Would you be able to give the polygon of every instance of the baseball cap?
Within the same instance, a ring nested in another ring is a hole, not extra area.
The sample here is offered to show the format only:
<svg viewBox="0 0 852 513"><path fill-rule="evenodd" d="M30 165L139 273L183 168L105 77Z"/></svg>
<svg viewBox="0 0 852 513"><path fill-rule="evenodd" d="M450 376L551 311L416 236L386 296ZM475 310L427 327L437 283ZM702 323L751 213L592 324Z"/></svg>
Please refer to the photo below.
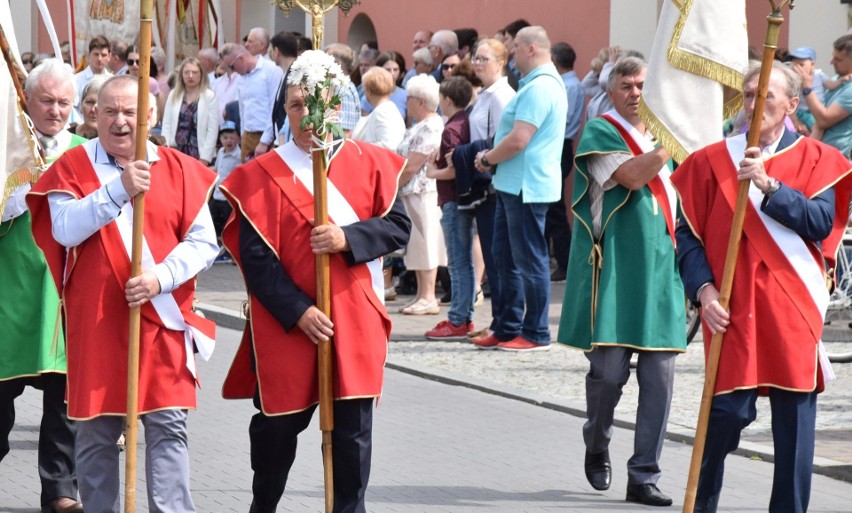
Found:
<svg viewBox="0 0 852 513"><path fill-rule="evenodd" d="M800 47L788 53L788 57L799 59L808 59L814 61L816 60L816 53L814 49L809 47Z"/></svg>
<svg viewBox="0 0 852 513"><path fill-rule="evenodd" d="M220 132L229 131L236 131L236 126L234 122L226 120L221 124L220 128Z"/></svg>

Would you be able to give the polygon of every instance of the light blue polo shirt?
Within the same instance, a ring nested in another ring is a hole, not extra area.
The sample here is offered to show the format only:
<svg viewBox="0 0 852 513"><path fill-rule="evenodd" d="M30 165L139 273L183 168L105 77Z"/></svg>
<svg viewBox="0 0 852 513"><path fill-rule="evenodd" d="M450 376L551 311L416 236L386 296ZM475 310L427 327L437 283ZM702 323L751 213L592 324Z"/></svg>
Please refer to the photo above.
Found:
<svg viewBox="0 0 852 513"><path fill-rule="evenodd" d="M522 194L524 203L551 203L560 199L562 188L561 161L568 107L565 86L553 63L549 63L534 69L520 81L518 92L506 106L501 117L495 136L495 146L511 132L516 121L522 121L535 126L537 130L530 140L526 148L513 157L498 164L492 184L496 190L516 195Z"/></svg>
<svg viewBox="0 0 852 513"><path fill-rule="evenodd" d="M852 148L852 114L845 118L826 130L823 135L822 142L838 148L848 159ZM845 111L852 113L852 81L847 81L832 91L825 90L825 106L828 107L835 103L839 104Z"/></svg>

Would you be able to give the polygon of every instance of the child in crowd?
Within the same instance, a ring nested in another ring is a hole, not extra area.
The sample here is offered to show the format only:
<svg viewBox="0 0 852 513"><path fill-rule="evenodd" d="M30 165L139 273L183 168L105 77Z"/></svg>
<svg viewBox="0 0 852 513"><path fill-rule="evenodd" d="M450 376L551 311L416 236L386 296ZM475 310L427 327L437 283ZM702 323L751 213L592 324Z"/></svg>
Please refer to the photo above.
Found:
<svg viewBox="0 0 852 513"><path fill-rule="evenodd" d="M222 232L231 212L231 208L219 188L219 184L230 175L234 168L241 164L241 151L239 145L239 137L236 131L236 124L232 121L224 121L221 126L219 134L220 149L218 151L214 167L218 175L218 181L210 201L209 206L217 237L221 241ZM233 263L232 257L223 249L220 255L216 258L215 263Z"/></svg>

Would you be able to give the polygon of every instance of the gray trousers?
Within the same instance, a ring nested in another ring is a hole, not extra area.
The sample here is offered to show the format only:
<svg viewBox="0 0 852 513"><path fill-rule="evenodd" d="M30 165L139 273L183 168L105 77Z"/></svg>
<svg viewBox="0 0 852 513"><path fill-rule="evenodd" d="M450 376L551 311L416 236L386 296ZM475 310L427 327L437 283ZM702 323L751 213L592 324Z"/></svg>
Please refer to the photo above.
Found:
<svg viewBox="0 0 852 513"><path fill-rule="evenodd" d="M189 488L189 462L186 419L187 410L163 410L140 416L145 434L146 479L149 511L157 513L182 513L195 511ZM87 513L120 513L120 478L123 472L119 467L119 451L116 444L125 424L125 418L120 416L100 416L90 420L77 422L76 453L78 481L81 499Z"/></svg>
<svg viewBox="0 0 852 513"><path fill-rule="evenodd" d="M583 433L586 449L595 455L606 450L612 437L614 412L630 374L629 364L632 353L638 353L638 366L636 372L639 388L639 393L633 456L628 461L628 485L656 483L660 476L659 460L665 435L672 395L675 357L678 353L670 351L640 351L618 346L598 346L586 354L591 366L586 378L587 414L588 419L583 428Z"/></svg>

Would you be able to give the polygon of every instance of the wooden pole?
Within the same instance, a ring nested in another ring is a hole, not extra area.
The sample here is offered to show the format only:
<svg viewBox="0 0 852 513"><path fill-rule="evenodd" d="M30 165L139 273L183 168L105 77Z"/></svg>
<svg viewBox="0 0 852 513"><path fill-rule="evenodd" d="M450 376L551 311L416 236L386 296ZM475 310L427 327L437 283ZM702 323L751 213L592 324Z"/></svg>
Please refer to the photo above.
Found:
<svg viewBox="0 0 852 513"><path fill-rule="evenodd" d="M137 450L140 346L141 307L130 308L129 329L127 398L127 407L125 439L126 443L125 488L125 513L135 512L136 486L136 462ZM140 51L135 160L147 160L147 151L150 63L153 4L152 0L142 0L140 4ZM135 195L134 204L131 257L131 277L139 276L142 272L141 265L142 256L145 192Z"/></svg>
<svg viewBox="0 0 852 513"><path fill-rule="evenodd" d="M318 364L320 427L322 434L322 447L325 501L325 513L332 513L334 498L332 448L332 433L334 428L333 405L333 362L334 356L332 338L318 342ZM328 224L327 199L327 156L324 150L318 150L314 142L313 161L314 201L315 226ZM317 254L316 260L317 299L316 305L327 317L331 318L329 254Z"/></svg>
<svg viewBox="0 0 852 513"><path fill-rule="evenodd" d="M712 337L706 365L705 378L688 477L683 509L683 513L693 513L708 427L723 341L724 333L719 332ZM773 10L767 19L768 24L753 114L748 134L747 147L754 147L758 145L769 83L780 27L783 22L781 9L789 2L793 8L792 0L784 0L777 5L771 0ZM740 182L722 277L719 301L720 306L726 311L729 307L731 294L747 204L750 181L745 180Z"/></svg>

